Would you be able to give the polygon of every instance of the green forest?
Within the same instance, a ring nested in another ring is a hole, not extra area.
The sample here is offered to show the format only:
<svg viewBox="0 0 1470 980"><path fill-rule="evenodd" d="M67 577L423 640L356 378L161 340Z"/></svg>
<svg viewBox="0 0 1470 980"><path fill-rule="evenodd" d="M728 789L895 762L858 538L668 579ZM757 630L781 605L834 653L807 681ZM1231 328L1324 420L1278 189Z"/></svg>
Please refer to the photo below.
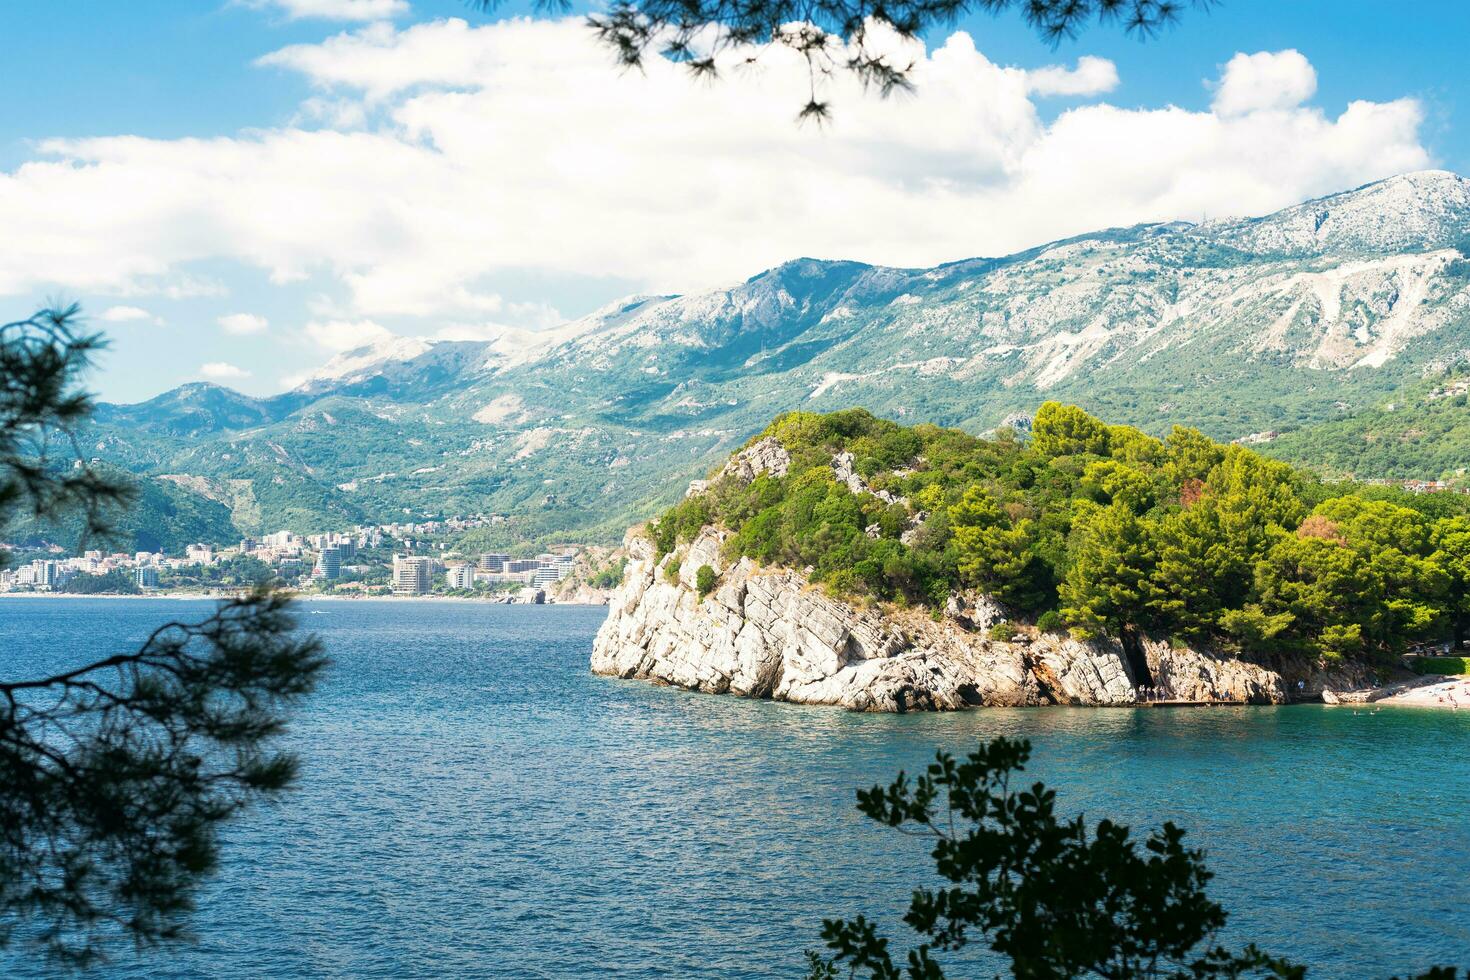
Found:
<svg viewBox="0 0 1470 980"><path fill-rule="evenodd" d="M125 506L109 508L108 514L113 533L96 540L85 538L85 517L75 513L39 520L30 514L22 513L0 526L4 539L26 546L54 543L109 550L182 552L187 545L196 542L220 543L238 541L239 533L231 521L230 511L224 505L162 479L133 476L116 467L100 466L99 471L129 487L132 495Z"/></svg>
<svg viewBox="0 0 1470 980"><path fill-rule="evenodd" d="M1145 631L1217 643L1246 653L1297 652L1324 658L1392 657L1412 641L1463 637L1470 614L1470 496L1452 493L1412 494L1397 488L1325 481L1312 473L1178 425L1163 439L1096 418L1073 406L1049 402L1037 412L1029 439L1008 429L988 439L928 424L905 427L857 409L827 414L791 413L777 417L756 439L774 437L792 457L787 475L760 474L748 485L724 476L648 525L661 555L713 523L729 528L728 553L772 565L806 568L834 594L939 609L955 588L972 588L992 594L1045 629L1070 629L1077 637ZM834 475L833 458L846 451L866 486L855 492Z"/></svg>
<svg viewBox="0 0 1470 980"><path fill-rule="evenodd" d="M1262 448L1272 456L1309 465L1327 474L1355 478L1443 479L1467 486L1466 467L1470 457L1470 379L1461 372L1422 382L1395 393L1393 400L1334 421L1282 433L1281 437Z"/></svg>

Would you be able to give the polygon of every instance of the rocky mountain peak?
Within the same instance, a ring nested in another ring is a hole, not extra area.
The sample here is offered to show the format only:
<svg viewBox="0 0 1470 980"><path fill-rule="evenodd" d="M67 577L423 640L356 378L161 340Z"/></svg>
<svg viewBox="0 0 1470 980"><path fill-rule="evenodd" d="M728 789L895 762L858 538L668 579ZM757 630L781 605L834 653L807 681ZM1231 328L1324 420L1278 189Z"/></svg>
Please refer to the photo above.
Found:
<svg viewBox="0 0 1470 980"><path fill-rule="evenodd" d="M394 336L336 354L323 366L310 374L298 388L305 389L321 388L324 383L346 383L360 378L389 363L410 361L432 348L435 343L423 338Z"/></svg>
<svg viewBox="0 0 1470 980"><path fill-rule="evenodd" d="M1379 254L1408 251L1419 252L1458 246L1470 231L1470 180L1443 170L1429 170L1398 175L1350 190L1311 200L1258 219L1211 221L1197 229L1233 246L1261 254Z"/></svg>

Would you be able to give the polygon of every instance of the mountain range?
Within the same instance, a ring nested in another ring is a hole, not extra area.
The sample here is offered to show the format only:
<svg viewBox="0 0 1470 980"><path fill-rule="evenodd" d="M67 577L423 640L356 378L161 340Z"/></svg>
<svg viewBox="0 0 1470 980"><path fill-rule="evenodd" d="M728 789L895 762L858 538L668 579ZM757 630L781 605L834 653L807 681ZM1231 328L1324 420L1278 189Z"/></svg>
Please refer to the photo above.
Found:
<svg viewBox="0 0 1470 980"><path fill-rule="evenodd" d="M1338 426L1470 361L1470 180L1440 171L1406 174L1256 218L1141 225L1084 235L1003 257L970 259L922 270L803 258L783 264L732 287L678 296L633 296L552 331L475 342L404 339L345 353L293 391L262 400L209 384L189 384L137 405L101 405L85 442L98 459L140 475L167 501L203 515L200 533L254 533L286 526L302 532L419 514L508 513L506 536L606 540L657 510L779 412L861 406L890 417L984 430L1052 398L1158 433L1180 422L1222 439L1325 425ZM1353 466L1350 435L1336 469L1372 477L1382 466Z"/></svg>

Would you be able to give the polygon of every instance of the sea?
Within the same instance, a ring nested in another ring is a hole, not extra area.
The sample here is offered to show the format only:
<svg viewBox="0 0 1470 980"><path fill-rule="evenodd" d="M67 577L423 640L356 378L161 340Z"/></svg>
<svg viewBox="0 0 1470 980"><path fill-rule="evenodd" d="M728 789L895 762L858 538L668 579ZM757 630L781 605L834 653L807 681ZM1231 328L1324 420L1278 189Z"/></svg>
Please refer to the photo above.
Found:
<svg viewBox="0 0 1470 980"><path fill-rule="evenodd" d="M1222 941L1258 945L1312 966L1311 978L1385 978L1438 963L1470 964L1470 713L1400 708L990 709L941 714L874 715L709 695L591 675L586 664L604 608L391 600L301 603L300 627L320 635L334 661L317 693L295 713L287 741L303 761L295 791L234 821L225 833L221 866L200 892L192 942L163 949L120 949L92 975L127 978L278 978L317 977L696 978L801 977L824 918L863 914L882 923L899 951L915 940L899 920L914 887L934 882L927 844L873 823L856 811L854 791L924 767L940 748L961 754L994 735L1030 738L1035 750L1026 775L1057 790L1059 812L1125 822L1140 831L1174 820L1207 855L1211 894L1231 912ZM20 598L0 601L0 672L17 678L130 648L164 620L207 616L208 601ZM72 977L15 945L0 954L0 977ZM958 962L954 976L993 975L995 964L978 955Z"/></svg>

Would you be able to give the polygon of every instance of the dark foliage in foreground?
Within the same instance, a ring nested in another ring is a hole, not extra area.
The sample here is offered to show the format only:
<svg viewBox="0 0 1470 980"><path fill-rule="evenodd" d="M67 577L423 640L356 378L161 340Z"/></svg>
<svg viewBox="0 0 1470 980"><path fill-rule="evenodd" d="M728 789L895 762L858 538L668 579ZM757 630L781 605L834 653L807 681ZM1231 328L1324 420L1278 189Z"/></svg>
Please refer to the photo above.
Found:
<svg viewBox="0 0 1470 980"><path fill-rule="evenodd" d="M93 399L76 384L94 353L105 345L99 335L81 333L75 327L79 310L75 306L58 310L44 310L26 319L0 325L0 531L19 513L35 521L66 514L79 522L82 548L91 540L108 534L111 514L131 500L131 489L87 463L74 434L93 412ZM0 551L0 567L7 555Z"/></svg>
<svg viewBox="0 0 1470 980"><path fill-rule="evenodd" d="M1131 837L1129 828L1103 820L1091 832L1081 817L1062 822L1055 814L1055 794L1040 783L1013 789L1011 782L1029 759L1029 742L997 738L961 761L942 751L924 775L911 782L903 773L890 785L857 792L860 812L882 824L935 842L931 855L945 887L916 889L903 922L926 939L896 963L885 939L866 918L825 920L822 935L831 954L808 953L810 980L835 980L840 976L890 980L941 980L947 975L933 954L960 950L981 941L1009 964L1010 975L1023 980L1067 980L1084 977L1111 980L1199 980L1206 978L1304 978L1307 969L1249 946L1234 952L1216 941L1227 913L1205 894L1209 878L1201 851L1184 847L1184 831L1169 822L1140 843ZM1433 968L1418 980L1456 980L1456 968Z"/></svg>
<svg viewBox="0 0 1470 980"><path fill-rule="evenodd" d="M309 692L324 662L314 639L295 637L285 598L264 592L226 603L201 623L170 623L159 628L141 649L50 677L0 684L0 827L0 945L18 933L62 959L83 964L97 957L110 933L120 930L144 946L182 937L196 884L217 863L219 825L253 799L281 792L296 774L296 759L268 747L284 726L283 709Z"/></svg>
<svg viewBox="0 0 1470 980"><path fill-rule="evenodd" d="M249 802L281 792L296 773L295 759L273 747L291 705L309 693L325 663L316 639L295 636L285 596L261 590L222 604L203 622L162 625L140 649L38 678L0 681L0 948L20 942L70 966L92 964L123 938L143 947L184 937L196 887L217 862L219 826ZM84 539L110 537L112 516L131 499L127 487L94 470L81 452L74 432L91 414L92 401L77 383L101 339L77 332L75 307L0 326L0 528L19 513L39 522L80 518Z"/></svg>
<svg viewBox="0 0 1470 980"><path fill-rule="evenodd" d="M809 68L810 92L800 114L804 118L825 118L831 106L819 96L820 82L838 72L848 72L883 95L912 89L912 63L894 59L874 39L887 32L909 40L973 13L995 15L1014 10L1045 40L1054 44L1076 35L1092 23L1120 26L1129 33L1147 37L1176 21L1185 6L1209 7L1212 0L875 0L614 0L605 11L588 16L588 25L614 52L621 65L636 68L652 53L686 65L695 76L716 76L727 53L737 65L756 61L756 45L776 45L800 53ZM571 7L567 0L537 0L539 10L565 11ZM471 5L487 12L499 6L499 0L470 0Z"/></svg>

